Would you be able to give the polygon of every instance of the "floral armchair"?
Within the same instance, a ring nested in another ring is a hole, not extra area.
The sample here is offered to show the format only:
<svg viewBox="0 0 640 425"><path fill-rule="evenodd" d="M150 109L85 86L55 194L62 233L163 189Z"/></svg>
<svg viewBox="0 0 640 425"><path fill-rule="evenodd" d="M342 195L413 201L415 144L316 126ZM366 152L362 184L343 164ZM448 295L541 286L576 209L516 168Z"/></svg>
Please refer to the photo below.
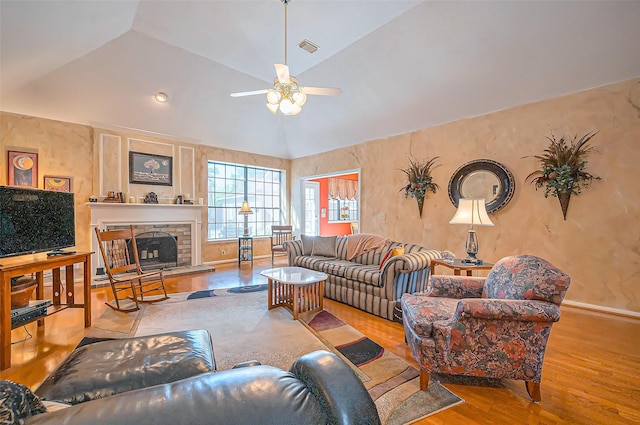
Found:
<svg viewBox="0 0 640 425"><path fill-rule="evenodd" d="M560 319L560 305L570 284L570 277L545 260L534 256L522 255L502 258L492 269L487 277L446 276L440 275L432 276L427 292L403 295L401 302L406 340L420 368L420 388L426 391L431 373L435 373L524 380L528 394L535 401L541 401L540 386L542 367L547 340L553 323Z"/></svg>

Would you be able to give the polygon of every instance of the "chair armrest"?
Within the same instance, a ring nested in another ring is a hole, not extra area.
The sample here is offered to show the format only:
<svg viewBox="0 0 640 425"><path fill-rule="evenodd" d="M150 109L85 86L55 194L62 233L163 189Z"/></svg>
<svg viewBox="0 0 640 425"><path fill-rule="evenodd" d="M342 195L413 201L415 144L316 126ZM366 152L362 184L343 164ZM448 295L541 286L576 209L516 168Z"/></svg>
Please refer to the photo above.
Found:
<svg viewBox="0 0 640 425"><path fill-rule="evenodd" d="M442 297L459 299L468 298L481 298L486 277L457 276L441 275L433 275L430 279L430 283L427 291L429 296L434 297Z"/></svg>
<svg viewBox="0 0 640 425"><path fill-rule="evenodd" d="M453 320L459 319L472 318L490 320L505 320L518 321L541 322L557 322L560 318L560 310L558 306L549 302L534 300L516 300L494 299L463 299L458 302L455 314Z"/></svg>
<svg viewBox="0 0 640 425"><path fill-rule="evenodd" d="M346 362L334 354L323 350L319 350L304 355L296 360L290 368L290 372L306 385L314 396L319 400L321 405L326 406L326 412L329 417L328 423L339 425L379 425L380 421L377 409L371 397L360 379Z"/></svg>

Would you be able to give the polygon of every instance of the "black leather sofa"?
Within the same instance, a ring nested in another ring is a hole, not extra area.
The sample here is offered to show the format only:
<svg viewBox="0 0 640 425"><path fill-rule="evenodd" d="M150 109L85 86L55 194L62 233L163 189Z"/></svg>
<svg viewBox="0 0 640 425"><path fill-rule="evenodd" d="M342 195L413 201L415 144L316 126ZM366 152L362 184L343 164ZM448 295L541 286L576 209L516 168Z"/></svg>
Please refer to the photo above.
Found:
<svg viewBox="0 0 640 425"><path fill-rule="evenodd" d="M26 418L24 424L119 424L153 425L198 424L250 425L261 424L296 424L378 425L380 421L376 407L366 389L351 367L336 355L327 351L315 351L298 358L288 371L267 365L247 366L219 372L209 371L175 381L122 392L112 395L91 393L103 397L82 402L55 412L48 412ZM48 393L51 401L51 384L55 387L56 382L48 382L43 388L36 390L36 394ZM77 368L78 363L70 359L72 366L67 366L73 370Z"/></svg>

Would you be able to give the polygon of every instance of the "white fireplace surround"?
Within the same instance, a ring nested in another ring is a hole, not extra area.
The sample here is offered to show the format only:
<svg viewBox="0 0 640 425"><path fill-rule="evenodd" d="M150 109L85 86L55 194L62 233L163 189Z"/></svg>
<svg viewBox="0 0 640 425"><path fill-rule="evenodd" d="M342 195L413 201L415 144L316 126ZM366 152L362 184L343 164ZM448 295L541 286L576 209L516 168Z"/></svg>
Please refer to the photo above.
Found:
<svg viewBox="0 0 640 425"><path fill-rule="evenodd" d="M201 234L202 220L201 216L203 205L149 204L119 203L87 203L91 210L91 235L92 241L91 245L92 255L92 279L96 277L96 269L104 266L95 232L96 228L103 230L110 226L161 224L189 224L191 229L191 266L201 265Z"/></svg>

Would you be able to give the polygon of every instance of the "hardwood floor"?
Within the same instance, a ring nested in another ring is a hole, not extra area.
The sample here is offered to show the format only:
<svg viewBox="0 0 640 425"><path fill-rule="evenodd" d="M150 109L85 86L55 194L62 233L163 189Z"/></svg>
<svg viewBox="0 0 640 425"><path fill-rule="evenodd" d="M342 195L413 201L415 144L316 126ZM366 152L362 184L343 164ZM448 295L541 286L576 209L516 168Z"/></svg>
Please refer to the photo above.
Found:
<svg viewBox="0 0 640 425"><path fill-rule="evenodd" d="M504 388L494 388L445 384L448 388L465 400L464 404L444 411L424 420L419 424L629 424L640 423L640 349L640 320L563 307L561 320L554 325L547 348L542 381L542 402L538 404L531 402L521 381L507 381ZM30 340L14 344L12 348L13 367L0 373L0 378L13 380L35 388L76 345L88 330L83 328L82 309L69 309L48 317L44 328L37 329L35 322L25 327L34 335ZM405 344L402 325L385 320L330 300L326 300L324 308L411 364L416 364ZM271 266L270 260L256 260L253 269L247 264L240 269L234 264L218 266L215 273L168 278L167 288L171 293L242 286L267 282L258 272ZM92 291L93 319L99 317L106 307L104 303L110 296L108 288L97 288ZM26 334L22 327L12 331L12 341L22 340ZM285 266L286 258L276 259L276 266Z"/></svg>

